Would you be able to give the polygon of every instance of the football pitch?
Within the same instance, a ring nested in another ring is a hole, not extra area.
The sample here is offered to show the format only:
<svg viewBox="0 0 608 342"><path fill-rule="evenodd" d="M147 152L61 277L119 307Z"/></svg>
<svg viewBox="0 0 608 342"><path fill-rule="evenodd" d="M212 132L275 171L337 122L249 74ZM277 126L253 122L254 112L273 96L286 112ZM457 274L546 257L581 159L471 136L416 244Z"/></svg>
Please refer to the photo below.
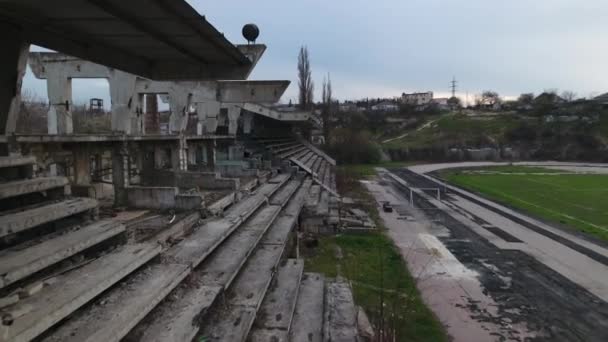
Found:
<svg viewBox="0 0 608 342"><path fill-rule="evenodd" d="M551 222L558 223L608 241L608 175L584 174L565 174L551 170L535 168L518 167L516 171L507 166L503 171L500 167L464 171L460 170L447 170L442 172L442 177L451 183L462 187L494 200Z"/></svg>

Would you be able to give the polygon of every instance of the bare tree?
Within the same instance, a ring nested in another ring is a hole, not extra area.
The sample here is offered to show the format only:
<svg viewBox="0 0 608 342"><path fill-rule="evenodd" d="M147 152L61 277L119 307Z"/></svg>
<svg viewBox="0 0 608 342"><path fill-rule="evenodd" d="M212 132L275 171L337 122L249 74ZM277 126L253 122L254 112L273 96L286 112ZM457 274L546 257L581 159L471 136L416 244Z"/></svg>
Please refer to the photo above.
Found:
<svg viewBox="0 0 608 342"><path fill-rule="evenodd" d="M302 46L299 53L298 59L299 101L299 105L301 109L312 109L313 102L313 98L314 84L312 80L310 63L308 51L306 46Z"/></svg>
<svg viewBox="0 0 608 342"><path fill-rule="evenodd" d="M481 101L483 105L489 106L493 106L501 102L501 99L498 93L494 91L486 90L481 95Z"/></svg>
<svg viewBox="0 0 608 342"><path fill-rule="evenodd" d="M329 140L332 111L332 101L333 103L332 94L332 87L329 72L327 76L323 81L322 88L322 103L323 107L322 110L323 130L323 134L327 143Z"/></svg>
<svg viewBox="0 0 608 342"><path fill-rule="evenodd" d="M575 92L571 91L563 91L561 95L562 98L567 102L571 102L575 100L577 96L577 95Z"/></svg>

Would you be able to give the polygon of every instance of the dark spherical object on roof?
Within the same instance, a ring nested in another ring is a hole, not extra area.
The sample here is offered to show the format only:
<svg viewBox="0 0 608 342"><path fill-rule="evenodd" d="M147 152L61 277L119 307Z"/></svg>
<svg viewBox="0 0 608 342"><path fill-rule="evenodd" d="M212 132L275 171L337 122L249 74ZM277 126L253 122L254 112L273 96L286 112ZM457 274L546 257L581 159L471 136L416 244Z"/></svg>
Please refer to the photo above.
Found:
<svg viewBox="0 0 608 342"><path fill-rule="evenodd" d="M259 35L259 28L254 24L247 24L243 26L242 32L243 36L247 41L251 42L255 42Z"/></svg>

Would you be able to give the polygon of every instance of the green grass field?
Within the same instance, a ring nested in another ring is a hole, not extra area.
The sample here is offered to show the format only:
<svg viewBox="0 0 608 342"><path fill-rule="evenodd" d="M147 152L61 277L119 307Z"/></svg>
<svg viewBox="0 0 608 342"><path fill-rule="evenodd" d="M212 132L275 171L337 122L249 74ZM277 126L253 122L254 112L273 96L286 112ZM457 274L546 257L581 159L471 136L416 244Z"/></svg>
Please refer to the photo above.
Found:
<svg viewBox="0 0 608 342"><path fill-rule="evenodd" d="M608 241L608 175L570 174L542 175L537 173L550 173L555 171L538 168L510 167L495 167L490 170L500 174L469 173L456 170L443 172L442 177L452 183L481 194L494 200L525 211L544 219L565 225L572 228L604 240ZM519 174L502 174L515 172Z"/></svg>
<svg viewBox="0 0 608 342"><path fill-rule="evenodd" d="M415 281L409 273L403 260L389 238L382 232L357 235L342 235L324 238L320 239L317 254L312 258L306 259L306 271L322 273L329 277L340 275L352 281L354 298L357 304L363 307L376 329L384 320L384 326L393 331L397 341L424 341L435 342L448 341L445 333L440 323L433 314L425 305L421 298L415 285Z"/></svg>

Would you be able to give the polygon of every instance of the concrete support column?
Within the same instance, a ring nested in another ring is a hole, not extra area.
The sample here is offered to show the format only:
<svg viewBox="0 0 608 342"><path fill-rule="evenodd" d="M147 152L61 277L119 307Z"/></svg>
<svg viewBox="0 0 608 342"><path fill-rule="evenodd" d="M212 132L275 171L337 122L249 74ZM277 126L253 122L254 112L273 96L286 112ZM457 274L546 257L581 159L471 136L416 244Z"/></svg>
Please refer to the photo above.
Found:
<svg viewBox="0 0 608 342"><path fill-rule="evenodd" d="M238 120L241 114L241 108L238 107L234 105L230 105L226 108L228 108L228 133L231 135L235 135L237 134L238 126Z"/></svg>
<svg viewBox="0 0 608 342"><path fill-rule="evenodd" d="M190 103L191 98L191 94L185 90L180 88L172 88L169 93L169 98L171 114L170 117L169 128L170 132L179 133L185 131L188 121L188 114Z"/></svg>
<svg viewBox="0 0 608 342"><path fill-rule="evenodd" d="M74 158L74 178L75 184L80 185L90 185L91 181L90 168L91 168L90 157L91 155L89 150L86 146L82 148L78 148L73 152Z"/></svg>
<svg viewBox="0 0 608 342"><path fill-rule="evenodd" d="M135 96L135 87L137 78L136 76L113 68L108 79L110 89L111 103L111 121L112 131L128 134L133 134L137 133L137 125L133 123L137 118L137 112L140 111L142 106L139 98Z"/></svg>
<svg viewBox="0 0 608 342"><path fill-rule="evenodd" d="M49 102L49 110L47 114L47 124L48 134L58 134L60 135L73 133L73 120L71 111L72 107L72 82L71 78L67 78L60 70L54 68L48 71L47 82L47 90Z"/></svg>
<svg viewBox="0 0 608 342"><path fill-rule="evenodd" d="M253 112L243 111L242 115L243 119L243 133L246 134L251 134L252 132L253 120L254 116Z"/></svg>
<svg viewBox="0 0 608 342"><path fill-rule="evenodd" d="M188 167L188 148L185 137L181 136L176 147L177 148L172 149L171 157L172 159L172 166L173 170L178 171L187 171Z"/></svg>
<svg viewBox="0 0 608 342"><path fill-rule="evenodd" d="M216 160L216 140L212 140L210 141L206 141L205 144L205 153L207 166L213 170L215 168Z"/></svg>
<svg viewBox="0 0 608 342"><path fill-rule="evenodd" d="M128 155L128 153L125 146L115 146L112 152L112 182L114 186L114 202L116 206L123 206L127 204L127 195L126 188L129 184Z"/></svg>
<svg viewBox="0 0 608 342"><path fill-rule="evenodd" d="M29 44L24 38L20 29L9 24L0 22L0 40L3 46L3 52L0 56L0 135L15 133L16 124L21 102L21 92L22 80L26 70L27 59L29 48Z"/></svg>

